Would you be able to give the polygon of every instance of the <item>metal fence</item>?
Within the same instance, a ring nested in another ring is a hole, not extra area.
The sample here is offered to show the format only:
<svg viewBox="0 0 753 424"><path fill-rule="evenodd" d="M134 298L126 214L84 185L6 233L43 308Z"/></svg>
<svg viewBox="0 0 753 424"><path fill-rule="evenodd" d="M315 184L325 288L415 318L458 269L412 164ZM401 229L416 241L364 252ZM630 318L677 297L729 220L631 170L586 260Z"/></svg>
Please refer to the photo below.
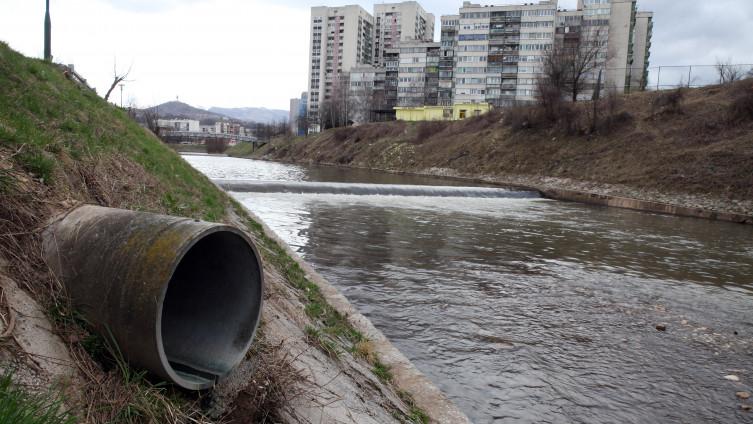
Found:
<svg viewBox="0 0 753 424"><path fill-rule="evenodd" d="M672 89L680 87L700 87L722 83L718 65L680 65L676 66L663 66L649 67L646 85L646 90L663 90ZM723 65L728 75L733 74L739 79L753 77L753 64L731 64L729 65ZM641 79L642 69L619 68L609 68L605 71L625 70L627 75L632 75L633 86L638 85Z"/></svg>
<svg viewBox="0 0 753 424"><path fill-rule="evenodd" d="M654 90L670 89L680 87L700 87L722 83L718 65L689 65L687 66L664 66L654 67L649 69L648 83L647 89ZM734 73L737 79L749 77L753 77L753 64L734 64L730 65L724 65L727 73Z"/></svg>

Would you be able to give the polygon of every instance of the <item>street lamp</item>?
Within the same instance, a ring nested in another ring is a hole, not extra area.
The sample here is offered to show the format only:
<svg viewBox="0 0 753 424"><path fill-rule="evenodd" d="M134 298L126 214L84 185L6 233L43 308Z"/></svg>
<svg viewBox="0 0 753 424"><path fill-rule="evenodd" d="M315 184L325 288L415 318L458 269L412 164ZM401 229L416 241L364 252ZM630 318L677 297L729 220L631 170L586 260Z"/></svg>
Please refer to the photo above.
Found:
<svg viewBox="0 0 753 424"><path fill-rule="evenodd" d="M121 110L123 107L123 92L124 84L119 84L120 90L120 104Z"/></svg>
<svg viewBox="0 0 753 424"><path fill-rule="evenodd" d="M44 39L44 60L50 62L52 61L51 44L51 22L49 8L49 0L46 0L46 8L44 30L45 30Z"/></svg>

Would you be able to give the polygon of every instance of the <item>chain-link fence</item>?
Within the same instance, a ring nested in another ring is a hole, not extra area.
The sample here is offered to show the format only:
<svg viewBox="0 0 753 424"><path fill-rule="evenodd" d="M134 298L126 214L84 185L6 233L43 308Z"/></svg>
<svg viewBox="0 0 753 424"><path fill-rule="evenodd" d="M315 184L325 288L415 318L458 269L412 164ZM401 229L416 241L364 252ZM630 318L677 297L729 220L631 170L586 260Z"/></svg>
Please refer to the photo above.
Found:
<svg viewBox="0 0 753 424"><path fill-rule="evenodd" d="M753 77L753 64L726 64L722 65L698 65L676 66L661 66L649 68L649 72L646 87L647 90L660 90L671 89L681 87L700 87L728 82L745 78Z"/></svg>

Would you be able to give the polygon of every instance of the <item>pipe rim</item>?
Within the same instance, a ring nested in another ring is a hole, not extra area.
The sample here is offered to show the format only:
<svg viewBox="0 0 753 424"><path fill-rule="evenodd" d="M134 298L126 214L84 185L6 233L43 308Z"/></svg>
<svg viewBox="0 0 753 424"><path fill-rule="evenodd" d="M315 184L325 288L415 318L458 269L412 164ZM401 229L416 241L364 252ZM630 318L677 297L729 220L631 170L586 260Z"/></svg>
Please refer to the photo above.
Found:
<svg viewBox="0 0 753 424"><path fill-rule="evenodd" d="M170 280L161 288L157 304L155 330L158 354L162 368L172 382L183 388L190 390L201 390L213 387L214 383L228 374L240 363L248 352L255 339L257 331L261 321L265 283L264 282L264 273L259 253L254 243L246 233L235 227L223 224L217 224L199 232L186 243L181 246L170 266ZM252 250L256 265L259 271L259 282L260 290L259 307L255 319L251 336L239 355L234 359L232 367L223 375L218 375L215 382L203 383L196 383L183 378L172 368L165 352L162 336L162 324L163 308L166 295L175 272L185 256L197 243L203 240L208 236L219 232L230 232L240 237Z"/></svg>

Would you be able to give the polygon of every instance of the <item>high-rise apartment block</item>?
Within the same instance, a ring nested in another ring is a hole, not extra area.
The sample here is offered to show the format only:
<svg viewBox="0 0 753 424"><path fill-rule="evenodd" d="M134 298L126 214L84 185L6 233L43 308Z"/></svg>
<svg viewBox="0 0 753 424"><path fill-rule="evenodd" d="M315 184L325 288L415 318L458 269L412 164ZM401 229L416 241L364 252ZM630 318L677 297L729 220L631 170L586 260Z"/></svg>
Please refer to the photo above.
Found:
<svg viewBox="0 0 753 424"><path fill-rule="evenodd" d="M545 70L546 59L559 50L597 48L592 63L582 77L578 98L589 99L598 81L606 88L624 92L646 89L653 23L653 13L637 11L637 0L578 0L577 10L559 10L557 0L541 0L530 3L498 6L474 4L465 0L457 15L441 16L440 42L433 42L434 17L414 1L375 5L373 17L358 6L312 7L308 115L315 120L322 102L332 98L341 87L347 87L348 92L363 95L363 86L379 98L371 104L377 113L370 113L371 119L388 119L393 107L430 106L447 106L470 103L489 103L497 107L535 101L538 95L537 84ZM356 67L355 85L340 83Z"/></svg>
<svg viewBox="0 0 753 424"><path fill-rule="evenodd" d="M311 7L311 16L309 72L308 109L310 118L314 120L318 118L321 103L336 96L342 95L342 90L348 86L342 81L343 73L358 65L371 64L373 57L373 17L357 4L339 7Z"/></svg>
<svg viewBox="0 0 753 424"><path fill-rule="evenodd" d="M453 99L454 83L455 49L457 45L459 22L459 15L446 15L441 17L440 50L438 92L438 105L447 106L452 105Z"/></svg>
<svg viewBox="0 0 753 424"><path fill-rule="evenodd" d="M429 105L438 105L439 64L440 56L440 43L415 41L405 41L400 44L399 62L397 106L405 107Z"/></svg>
<svg viewBox="0 0 753 424"><path fill-rule="evenodd" d="M435 18L433 14L426 12L415 0L398 3L374 4L375 31L374 44L375 48L373 65L378 66L384 66L384 50L400 48L400 41L432 41L434 37L434 30Z"/></svg>
<svg viewBox="0 0 753 424"><path fill-rule="evenodd" d="M319 117L321 103L340 95L343 90L350 90L348 83L343 81L354 67L373 65L386 71L377 77L384 77L383 90L377 89L378 94L383 92L383 101L378 103L381 110L374 115L382 119L391 114L394 118L393 107L397 104L398 66L399 45L401 41L433 41L435 16L425 11L415 0L406 2L375 5L374 15L370 14L359 6L353 5L338 7L311 7L311 40L309 64L309 88L308 111L312 123Z"/></svg>

